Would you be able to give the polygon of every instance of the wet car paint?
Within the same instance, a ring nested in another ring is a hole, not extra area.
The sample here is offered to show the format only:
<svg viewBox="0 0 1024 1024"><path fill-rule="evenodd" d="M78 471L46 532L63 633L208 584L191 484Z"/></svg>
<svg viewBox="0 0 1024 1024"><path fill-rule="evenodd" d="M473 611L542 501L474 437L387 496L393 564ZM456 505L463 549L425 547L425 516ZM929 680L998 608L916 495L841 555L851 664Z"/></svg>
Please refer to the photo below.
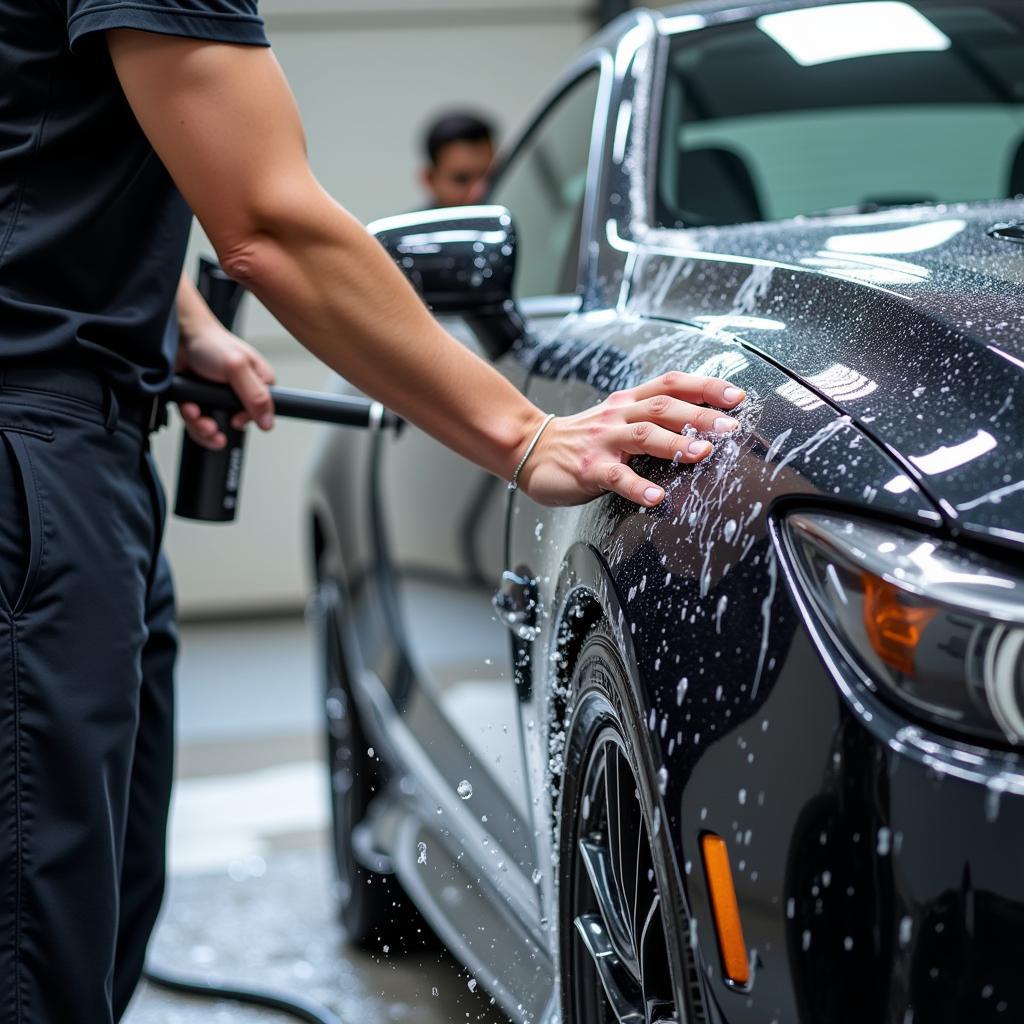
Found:
<svg viewBox="0 0 1024 1024"><path fill-rule="evenodd" d="M850 226L793 224L718 230L712 238L693 231L694 257L641 252L626 307L639 314L692 321L737 334L750 347L781 364L825 401L855 418L857 425L896 455L902 470L927 490L951 525L1011 542L1024 540L1024 463L1019 445L1024 419L1024 254L988 236L990 225L1022 208L1020 202L948 211L861 217L855 231ZM953 227L956 233L922 251L872 258L871 250L921 246L931 238L942 238ZM720 258L742 248L746 254L738 263ZM786 252L784 263L758 254Z"/></svg>
<svg viewBox="0 0 1024 1024"><path fill-rule="evenodd" d="M860 684L834 654L794 582L778 527L787 510L826 507L964 540L1019 564L1024 534L1024 466L1020 463L1024 250L988 234L994 224L1024 220L1022 201L666 233L645 228L647 124L656 103L659 44L665 35L751 14L704 4L668 20L641 12L610 30L570 74L597 62L604 68L606 107L597 122L581 257L582 311L538 325L505 366L543 409L572 412L616 389L671 368L727 376L748 391L736 436L714 439L715 454L698 467L644 466L669 492L663 507L647 513L611 497L577 510L545 510L518 493L510 500L505 564L536 580L540 633L534 641L514 640L505 676L520 698L520 732L532 805L527 818L509 810L502 850L532 839L531 850L514 854L521 877L540 869L537 906L524 915L530 942L511 937L491 962L508 1011L549 1020L556 945L547 924L557 916L553 833L567 707L558 688L580 637L597 614L613 625L664 771L664 794L656 815L673 838L689 919L681 922L699 954L706 1019L726 1022L1001 1021L1022 1015L1013 975L1024 901L1024 872L1014 854L1024 835L1024 778L1016 754L978 747L910 721ZM410 663L395 667L390 627L375 594L379 566L364 562L368 589L355 599L367 624L366 654L422 745L453 780L459 773L455 734ZM743 991L723 980L698 845L705 829L728 840L754 972ZM342 475L336 452L323 513L357 566L371 528L345 524ZM479 838L445 835L479 870L481 900L508 904L506 882L471 850ZM471 961L455 933L471 929L480 904L469 900L453 918L454 949ZM489 808L503 805L484 778L484 790ZM803 4L758 5L759 12Z"/></svg>
<svg viewBox="0 0 1024 1024"><path fill-rule="evenodd" d="M1003 853L1021 833L1017 803L993 816L992 789L978 784L1010 770L1019 786L1017 760L926 735L848 679L838 688L794 599L768 526L774 510L820 504L939 527L937 509L913 485L894 494L877 485L900 471L894 460L850 421L771 365L713 333L644 321L590 326L582 315L564 331L575 343L606 347L610 336L632 356L622 363L639 378L667 365L692 372L729 364L729 377L749 392L737 436L718 440L711 460L692 468L648 467L669 491L664 507L640 514L615 498L577 511L545 512L518 498L512 509L510 559L541 579L540 600L554 620L591 600L620 630L666 773L663 819L679 838L678 857L701 951L709 1000L729 1021L902 1019L910 1007L929 1020L956 1020L1013 1005L1007 965L991 955L1015 943L1016 912L975 922L968 941L963 909L981 890L986 903L1010 906L1024 895L1024 875ZM720 978L698 847L704 829L723 835L729 842L755 973L749 992L738 992ZM587 402L626 380L572 381L540 371L530 383L537 401ZM559 568L570 545L589 549L590 572L567 577ZM546 665L564 634L551 622L531 662ZM530 760L544 766L560 737L558 716L544 751L539 740ZM947 800L977 829L950 833ZM544 715L545 689L534 685L530 717ZM567 340L538 362L556 369ZM978 774L972 783L961 778L969 762ZM969 879L973 871L986 879L977 889Z"/></svg>

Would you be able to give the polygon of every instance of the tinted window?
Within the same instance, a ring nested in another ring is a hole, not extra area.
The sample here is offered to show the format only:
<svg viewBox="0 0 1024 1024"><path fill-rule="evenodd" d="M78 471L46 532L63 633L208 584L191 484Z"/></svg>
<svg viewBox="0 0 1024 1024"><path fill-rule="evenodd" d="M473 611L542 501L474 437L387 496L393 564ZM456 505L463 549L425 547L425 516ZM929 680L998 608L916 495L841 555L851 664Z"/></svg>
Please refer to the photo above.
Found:
<svg viewBox="0 0 1024 1024"><path fill-rule="evenodd" d="M516 292L519 297L575 293L576 289L582 215L591 138L600 76L594 71L572 85L542 118L500 176L490 199L511 209L519 237L519 247Z"/></svg>
<svg viewBox="0 0 1024 1024"><path fill-rule="evenodd" d="M678 35L671 43L664 101L658 173L658 219L662 226L722 224L848 209L868 210L895 205L1000 199L1024 192L1024 4L909 3L873 0L771 14L743 24Z"/></svg>

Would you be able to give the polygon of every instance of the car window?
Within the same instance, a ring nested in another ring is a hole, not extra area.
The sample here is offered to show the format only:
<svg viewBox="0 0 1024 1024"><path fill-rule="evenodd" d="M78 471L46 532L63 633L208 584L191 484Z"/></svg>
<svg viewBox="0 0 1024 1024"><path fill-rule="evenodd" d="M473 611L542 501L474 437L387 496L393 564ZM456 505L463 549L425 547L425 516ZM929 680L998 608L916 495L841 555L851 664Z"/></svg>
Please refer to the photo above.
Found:
<svg viewBox="0 0 1024 1024"><path fill-rule="evenodd" d="M575 82L551 107L527 137L499 177L489 199L510 209L519 239L515 292L518 298L574 293L576 289L582 219L592 130L600 77L596 69Z"/></svg>
<svg viewBox="0 0 1024 1024"><path fill-rule="evenodd" d="M870 1L770 13L751 22L676 37L670 47L658 164L658 222L662 226L725 224L831 212L864 212L891 206L1002 199L1024 192L1024 4L1014 0L971 3Z"/></svg>

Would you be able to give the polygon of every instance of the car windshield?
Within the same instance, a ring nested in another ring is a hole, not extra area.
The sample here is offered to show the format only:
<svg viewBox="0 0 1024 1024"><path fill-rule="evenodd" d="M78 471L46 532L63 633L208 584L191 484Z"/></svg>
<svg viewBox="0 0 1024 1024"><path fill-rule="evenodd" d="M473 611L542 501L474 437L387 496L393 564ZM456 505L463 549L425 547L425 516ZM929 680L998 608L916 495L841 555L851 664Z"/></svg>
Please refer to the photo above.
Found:
<svg viewBox="0 0 1024 1024"><path fill-rule="evenodd" d="M894 206L1002 199L1024 193L1024 1L982 3L869 0L771 13L739 24L680 32L671 37L666 71L656 185L656 222L665 227L717 225L827 213L866 211Z"/></svg>

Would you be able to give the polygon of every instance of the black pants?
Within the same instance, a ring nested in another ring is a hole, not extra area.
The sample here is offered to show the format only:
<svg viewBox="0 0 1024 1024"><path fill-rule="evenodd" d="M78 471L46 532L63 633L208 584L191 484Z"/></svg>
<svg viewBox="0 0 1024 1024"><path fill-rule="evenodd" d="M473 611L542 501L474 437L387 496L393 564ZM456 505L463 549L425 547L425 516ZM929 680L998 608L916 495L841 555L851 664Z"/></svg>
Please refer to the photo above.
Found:
<svg viewBox="0 0 1024 1024"><path fill-rule="evenodd" d="M144 433L95 376L80 372L15 370L0 363L0 1024L107 1024L120 1018L139 979L146 945L160 906L164 879L166 819L172 772L173 668L176 650L173 589L160 552L164 503Z"/></svg>

